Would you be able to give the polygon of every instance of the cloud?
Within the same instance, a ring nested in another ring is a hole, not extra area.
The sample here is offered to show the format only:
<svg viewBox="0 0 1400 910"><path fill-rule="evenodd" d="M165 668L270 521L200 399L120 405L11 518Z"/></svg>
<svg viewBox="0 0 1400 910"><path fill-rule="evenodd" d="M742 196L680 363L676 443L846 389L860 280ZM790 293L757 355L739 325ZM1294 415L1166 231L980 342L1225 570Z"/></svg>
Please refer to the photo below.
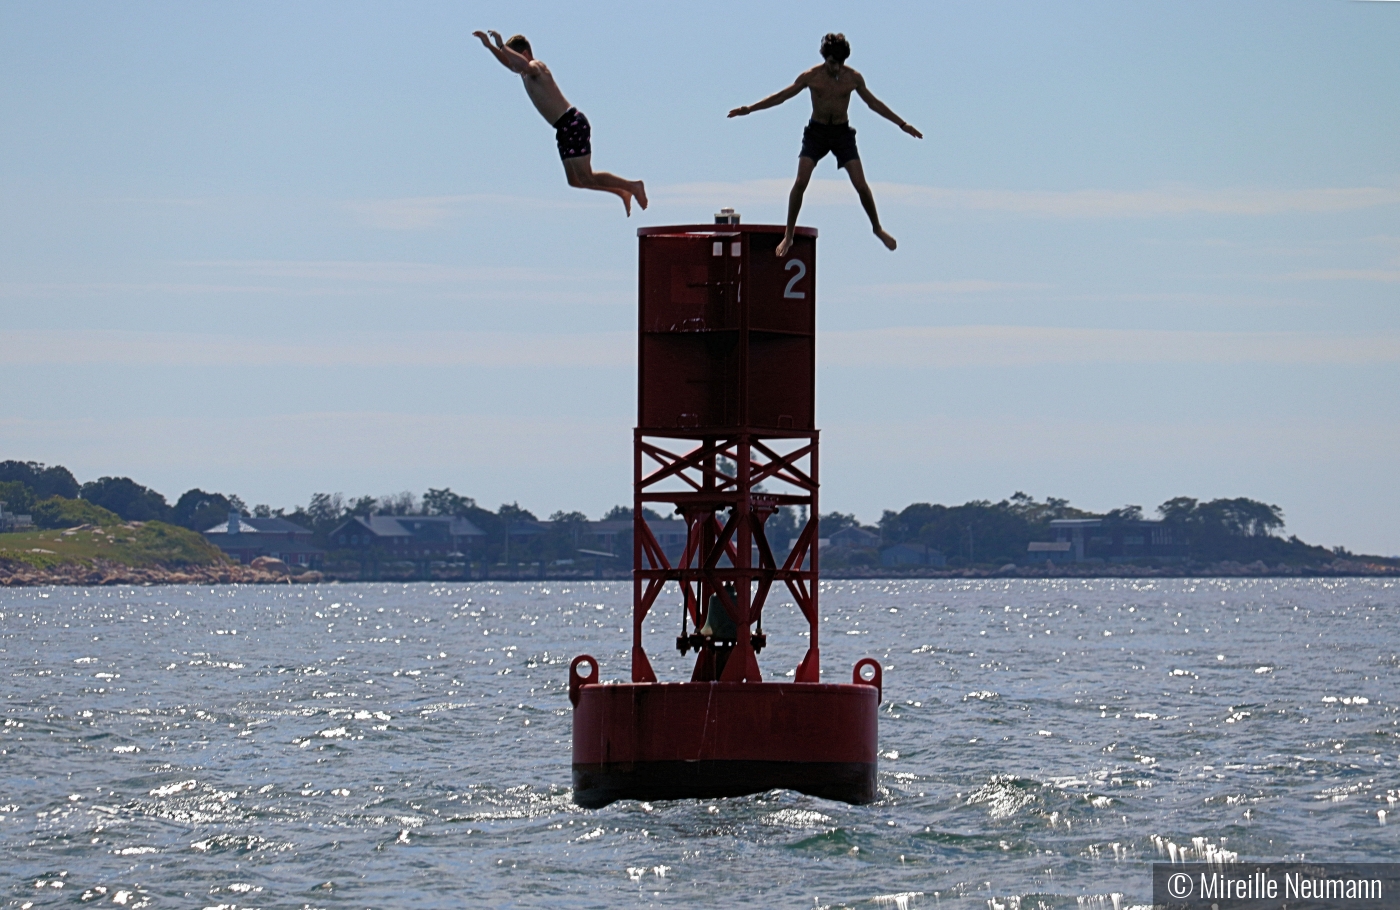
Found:
<svg viewBox="0 0 1400 910"><path fill-rule="evenodd" d="M601 207L603 201L584 198L566 199L517 196L498 194L470 194L352 200L341 203L342 209L350 213L361 226L375 229L398 231L418 231L445 228L458 218L472 215L493 219L502 208L521 209L564 209Z"/></svg>
<svg viewBox="0 0 1400 910"><path fill-rule="evenodd" d="M179 263L180 267L258 277L286 278L363 283L416 285L431 284L472 283L483 281L526 281L559 280L560 276L524 268L498 267L463 267L430 263L393 261L317 260L210 260Z"/></svg>
<svg viewBox="0 0 1400 910"><path fill-rule="evenodd" d="M985 464L993 462L1015 465L1029 473L1060 465L1112 464L1172 472L1204 461L1217 473L1226 465L1275 465L1286 462L1344 470L1344 465L1387 464L1400 452L1400 427L1384 421L1335 419L1307 416L1284 420L1240 417L1167 421L1127 415L1080 419L1002 415L982 417L921 415L902 420L869 421L829 419L823 422L823 466L830 470L833 459L857 461L863 465L907 465L913 474L917 465ZM1076 483L1085 484L1085 475L1076 470ZM880 439L879 446L869 446L869 439Z"/></svg>
<svg viewBox="0 0 1400 910"><path fill-rule="evenodd" d="M264 337L167 332L49 330L41 331L0 331L0 343L8 366L120 365L181 367L354 366L365 368L403 367L512 368L633 368L636 338L631 332L552 334L513 332L421 332L349 333L331 339L271 340ZM868 330L823 332L819 340L819 367L945 369L975 367L1001 368L1072 364L1155 364L1176 363L1353 365L1400 362L1400 335L1391 333L1267 332L1229 332L1042 327L1038 326L908 326Z"/></svg>
<svg viewBox="0 0 1400 910"><path fill-rule="evenodd" d="M884 195L911 205L960 208L1050 217L1110 218L1197 214L1242 215L1269 215L1296 212L1329 213L1400 204L1400 189L1374 187L1290 190L1242 188L1210 190L1181 187L1136 191L1081 190L1074 191L949 190L902 185L881 186Z"/></svg>
<svg viewBox="0 0 1400 910"><path fill-rule="evenodd" d="M1325 269L1290 273L1281 277L1286 280L1347 280L1392 283L1400 282L1400 270L1366 269Z"/></svg>
<svg viewBox="0 0 1400 910"><path fill-rule="evenodd" d="M819 361L823 366L926 368L1007 367L1098 363L1147 364L1181 363L1360 364L1400 362L1400 335L1309 332L1226 332L1002 326L952 326L944 327L902 327L871 330L825 332L819 340Z"/></svg>
<svg viewBox="0 0 1400 910"><path fill-rule="evenodd" d="M635 282L635 271L564 271L508 266L463 266L407 261L305 260L210 260L176 263L182 268L261 278L301 279L325 282L414 286L437 285L478 286L485 284L532 284L594 282Z"/></svg>
<svg viewBox="0 0 1400 910"><path fill-rule="evenodd" d="M1048 289L1052 285L1040 283L996 281L987 279L959 279L953 280L844 286L835 292L823 295L828 301L837 296L842 299L871 296L902 298L978 294L1011 291L1035 291Z"/></svg>
<svg viewBox="0 0 1400 910"><path fill-rule="evenodd" d="M0 283L0 299L46 299L103 296L118 294L166 294L182 296L192 296L216 294L256 294L261 295L285 292L285 288L269 285L197 283L158 281L154 282L22 282Z"/></svg>
<svg viewBox="0 0 1400 910"><path fill-rule="evenodd" d="M351 213L362 226L388 230L422 230L444 227L464 208L468 206L474 197L467 196L436 196L428 197L352 201L344 203L344 208Z"/></svg>
<svg viewBox="0 0 1400 910"><path fill-rule="evenodd" d="M634 361L635 337L628 332L558 335L500 332L461 332L350 334L336 339L307 341L271 341L263 337L163 332L50 330L46 331L0 331L0 345L7 365L43 366L108 365L189 367L343 366L376 367L420 366L425 367L561 368L630 366Z"/></svg>
<svg viewBox="0 0 1400 910"><path fill-rule="evenodd" d="M584 303L631 303L635 298L635 273L588 270L555 271L520 267L469 267L404 261L296 260L212 260L165 263L163 268L177 275L177 279L142 282L0 282L0 298L37 299L133 294L192 296L215 295L288 295L300 297L381 295L411 288L416 295L450 299Z"/></svg>
<svg viewBox="0 0 1400 910"><path fill-rule="evenodd" d="M763 179L738 182L703 182L676 184L648 188L649 198L673 205L698 206L712 206L718 198L726 205L741 206L787 200L791 186L791 179ZM826 179L812 179L804 197L807 204L840 204L858 202L849 182Z"/></svg>
<svg viewBox="0 0 1400 910"><path fill-rule="evenodd" d="M625 415L616 418L466 414L418 414L345 410L247 415L209 414L156 416L120 415L109 418L0 418L0 436L11 450L43 462L63 464L81 478L129 475L164 492L170 500L191 487L237 491L251 502L265 501L286 506L306 502L313 491L359 493L449 485L489 507L512 499L543 514L558 508L585 508L592 514L627 498L632 424Z"/></svg>
<svg viewBox="0 0 1400 910"><path fill-rule="evenodd" d="M963 211L994 212L1035 217L1062 218L1139 218L1198 214L1254 216L1296 213L1333 213L1400 204L1400 188L1372 187L1294 189L1246 188L1201 189L1177 185L1154 189L1127 191L1090 189L1069 191L954 189L919 185L877 182L872 184L880 204ZM655 188L653 196L677 204L709 204L718 197L737 207L784 200L792 184L780 178L729 183L718 182L679 184ZM858 205L858 199L847 181L818 179L811 182L805 200L815 205Z"/></svg>

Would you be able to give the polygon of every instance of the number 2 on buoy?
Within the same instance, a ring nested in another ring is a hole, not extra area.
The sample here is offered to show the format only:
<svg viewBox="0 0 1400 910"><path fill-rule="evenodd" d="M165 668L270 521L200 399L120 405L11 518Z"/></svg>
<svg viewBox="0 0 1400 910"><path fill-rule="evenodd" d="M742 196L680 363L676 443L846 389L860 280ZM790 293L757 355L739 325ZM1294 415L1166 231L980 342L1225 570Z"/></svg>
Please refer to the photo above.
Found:
<svg viewBox="0 0 1400 910"><path fill-rule="evenodd" d="M784 298L805 299L805 292L793 290L794 286L806 275L807 269L804 263L799 259L794 258L787 261L784 267L784 271L790 271L795 267L797 271L787 284L784 293Z"/></svg>

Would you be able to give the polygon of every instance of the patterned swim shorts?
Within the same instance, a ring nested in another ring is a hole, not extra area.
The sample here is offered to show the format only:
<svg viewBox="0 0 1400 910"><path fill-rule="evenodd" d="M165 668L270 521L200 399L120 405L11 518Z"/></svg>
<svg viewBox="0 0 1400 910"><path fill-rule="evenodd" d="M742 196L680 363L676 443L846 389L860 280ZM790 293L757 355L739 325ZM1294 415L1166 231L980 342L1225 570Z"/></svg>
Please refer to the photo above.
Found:
<svg viewBox="0 0 1400 910"><path fill-rule="evenodd" d="M586 116L575 108L570 108L554 124L558 149L561 160L591 155L591 127Z"/></svg>

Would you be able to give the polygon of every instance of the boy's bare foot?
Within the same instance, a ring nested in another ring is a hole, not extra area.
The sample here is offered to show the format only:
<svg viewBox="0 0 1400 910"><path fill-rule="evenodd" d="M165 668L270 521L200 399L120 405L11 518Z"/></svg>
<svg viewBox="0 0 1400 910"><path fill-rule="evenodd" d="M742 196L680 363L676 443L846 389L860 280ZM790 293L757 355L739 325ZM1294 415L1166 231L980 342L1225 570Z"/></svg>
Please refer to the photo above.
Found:
<svg viewBox="0 0 1400 910"><path fill-rule="evenodd" d="M881 229L876 229L873 231L889 250L894 251L897 246L897 241L892 235Z"/></svg>
<svg viewBox="0 0 1400 910"><path fill-rule="evenodd" d="M648 209L648 200L643 181L634 181L632 184L632 190L642 210Z"/></svg>
<svg viewBox="0 0 1400 910"><path fill-rule="evenodd" d="M786 255L791 248L794 241L792 234L786 234L777 247L775 255L780 258Z"/></svg>
<svg viewBox="0 0 1400 910"><path fill-rule="evenodd" d="M626 191L618 190L617 193L623 201L627 217L630 217L631 213L632 194Z"/></svg>

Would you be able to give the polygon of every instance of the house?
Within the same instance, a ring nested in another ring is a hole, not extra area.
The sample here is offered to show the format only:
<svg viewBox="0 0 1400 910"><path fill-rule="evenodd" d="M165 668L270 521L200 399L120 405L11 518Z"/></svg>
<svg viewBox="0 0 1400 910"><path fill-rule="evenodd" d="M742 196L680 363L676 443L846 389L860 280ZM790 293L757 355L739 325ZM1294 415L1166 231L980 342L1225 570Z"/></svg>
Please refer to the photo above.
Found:
<svg viewBox="0 0 1400 910"><path fill-rule="evenodd" d="M830 535L830 545L834 547L865 548L873 548L878 547L880 540L880 535L854 525L842 529Z"/></svg>
<svg viewBox="0 0 1400 910"><path fill-rule="evenodd" d="M582 524L579 545L585 548L630 557L633 520L629 518L601 521L591 521ZM673 561L677 560L683 553L687 538L687 527L685 521L680 519L647 519L648 528L668 558ZM625 548L627 553L620 552L620 548Z"/></svg>
<svg viewBox="0 0 1400 910"><path fill-rule="evenodd" d="M1072 543L1068 541L1055 541L1049 542L1033 541L1028 544L1028 561L1034 563L1047 562L1058 563L1067 562L1073 560Z"/></svg>
<svg viewBox="0 0 1400 910"><path fill-rule="evenodd" d="M244 565L261 556L279 559L291 566L313 569L320 567L325 552L311 543L312 532L283 518L245 518L238 511L230 511L227 521L203 532L206 539Z"/></svg>
<svg viewBox="0 0 1400 910"><path fill-rule="evenodd" d="M5 511L6 502L0 500L0 532L19 531L29 530L33 528L32 516L28 515L19 515Z"/></svg>
<svg viewBox="0 0 1400 910"><path fill-rule="evenodd" d="M1034 562L1048 560L1059 562L1094 560L1117 562L1144 559L1180 559L1185 555L1187 542L1168 524L1159 520L1119 520L1092 518L1088 519L1054 519L1049 524L1056 539L1050 542L1031 542L1028 547L1028 560Z"/></svg>
<svg viewBox="0 0 1400 910"><path fill-rule="evenodd" d="M881 564L884 568L906 565L924 565L938 567L946 567L946 558L942 552L924 544L914 542L897 544L881 551Z"/></svg>
<svg viewBox="0 0 1400 910"><path fill-rule="evenodd" d="M468 519L458 516L372 515L352 517L330 532L327 539L333 548L366 551L374 548L382 558L423 559L470 556L481 548L487 535ZM522 533L513 523L511 530L512 537Z"/></svg>

